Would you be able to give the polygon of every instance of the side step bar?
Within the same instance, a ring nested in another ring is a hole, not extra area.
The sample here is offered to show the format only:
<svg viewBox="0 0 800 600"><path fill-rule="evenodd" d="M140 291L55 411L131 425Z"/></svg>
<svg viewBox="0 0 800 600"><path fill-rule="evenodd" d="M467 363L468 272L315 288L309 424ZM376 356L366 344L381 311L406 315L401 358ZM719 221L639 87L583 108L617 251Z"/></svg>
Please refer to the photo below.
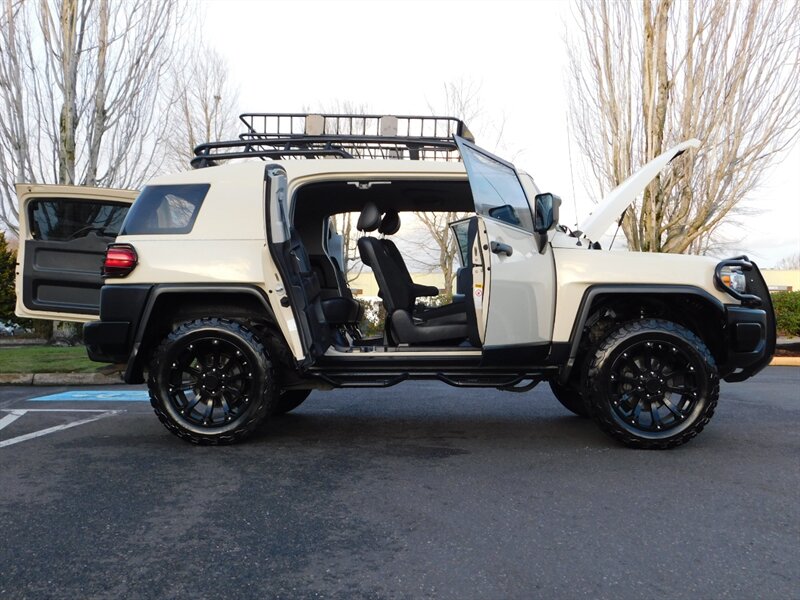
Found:
<svg viewBox="0 0 800 600"><path fill-rule="evenodd" d="M520 392L525 392L531 389L543 379L543 373L489 373L478 376L474 373L452 372L363 372L359 373L345 372L332 373L328 372L317 372L312 374L334 388L381 388L390 387L410 379L436 379L454 387L465 388L497 388L505 391Z"/></svg>

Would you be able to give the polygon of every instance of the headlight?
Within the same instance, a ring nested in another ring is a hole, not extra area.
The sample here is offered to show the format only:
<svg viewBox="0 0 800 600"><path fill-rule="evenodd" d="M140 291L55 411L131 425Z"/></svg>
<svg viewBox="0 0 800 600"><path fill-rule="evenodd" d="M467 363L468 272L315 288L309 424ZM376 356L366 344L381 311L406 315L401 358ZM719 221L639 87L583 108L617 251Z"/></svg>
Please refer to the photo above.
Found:
<svg viewBox="0 0 800 600"><path fill-rule="evenodd" d="M746 292L746 278L744 273L739 268L727 266L720 271L720 280L725 286L737 292L742 293Z"/></svg>

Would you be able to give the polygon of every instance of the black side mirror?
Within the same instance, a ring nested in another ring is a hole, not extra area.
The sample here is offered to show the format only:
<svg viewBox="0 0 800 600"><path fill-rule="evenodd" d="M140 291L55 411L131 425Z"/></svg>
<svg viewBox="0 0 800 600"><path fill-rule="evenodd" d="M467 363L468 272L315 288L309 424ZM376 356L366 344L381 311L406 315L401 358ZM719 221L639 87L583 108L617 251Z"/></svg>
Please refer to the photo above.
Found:
<svg viewBox="0 0 800 600"><path fill-rule="evenodd" d="M536 233L545 234L557 224L559 219L559 209L561 202L561 198L551 193L543 193L535 196L535 212L534 229Z"/></svg>

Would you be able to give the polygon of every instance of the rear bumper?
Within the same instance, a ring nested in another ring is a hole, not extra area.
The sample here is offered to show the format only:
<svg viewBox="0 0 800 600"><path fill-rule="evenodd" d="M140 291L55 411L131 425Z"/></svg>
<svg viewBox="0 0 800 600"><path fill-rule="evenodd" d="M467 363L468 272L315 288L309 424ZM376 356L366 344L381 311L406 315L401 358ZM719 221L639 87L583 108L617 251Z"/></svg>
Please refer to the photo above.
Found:
<svg viewBox="0 0 800 600"><path fill-rule="evenodd" d="M90 359L97 362L122 363L128 362L141 315L152 286L146 285L106 285L101 289L100 320L87 323L83 327L84 341Z"/></svg>
<svg viewBox="0 0 800 600"><path fill-rule="evenodd" d="M130 349L130 337L131 323L126 321L114 322L93 321L85 324L83 330L84 340L90 360L98 362L120 363L127 362Z"/></svg>

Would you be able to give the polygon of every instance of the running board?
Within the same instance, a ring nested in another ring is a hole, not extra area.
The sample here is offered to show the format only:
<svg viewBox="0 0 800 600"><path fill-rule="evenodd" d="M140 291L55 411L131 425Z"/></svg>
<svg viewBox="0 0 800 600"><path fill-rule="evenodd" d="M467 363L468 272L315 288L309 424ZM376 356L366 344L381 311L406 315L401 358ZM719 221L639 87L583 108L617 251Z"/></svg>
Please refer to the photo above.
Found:
<svg viewBox="0 0 800 600"><path fill-rule="evenodd" d="M352 374L330 375L317 372L316 376L336 388L377 388L390 387L398 384L408 379L409 373L395 374L390 375L382 374Z"/></svg>
<svg viewBox="0 0 800 600"><path fill-rule="evenodd" d="M334 388L384 388L393 386L410 379L435 379L457 388L496 388L504 391L525 392L531 389L542 380L542 373L491 373L481 374L458 372L362 372L358 373L348 372L317 372L312 374Z"/></svg>
<svg viewBox="0 0 800 600"><path fill-rule="evenodd" d="M445 383L454 387L465 388L476 388L495 387L504 391L524 392L528 391L537 385L542 379L526 374L478 376L472 375L463 376L453 375L447 375L443 373L437 373L436 377ZM518 385L525 381L531 382L521 386Z"/></svg>

